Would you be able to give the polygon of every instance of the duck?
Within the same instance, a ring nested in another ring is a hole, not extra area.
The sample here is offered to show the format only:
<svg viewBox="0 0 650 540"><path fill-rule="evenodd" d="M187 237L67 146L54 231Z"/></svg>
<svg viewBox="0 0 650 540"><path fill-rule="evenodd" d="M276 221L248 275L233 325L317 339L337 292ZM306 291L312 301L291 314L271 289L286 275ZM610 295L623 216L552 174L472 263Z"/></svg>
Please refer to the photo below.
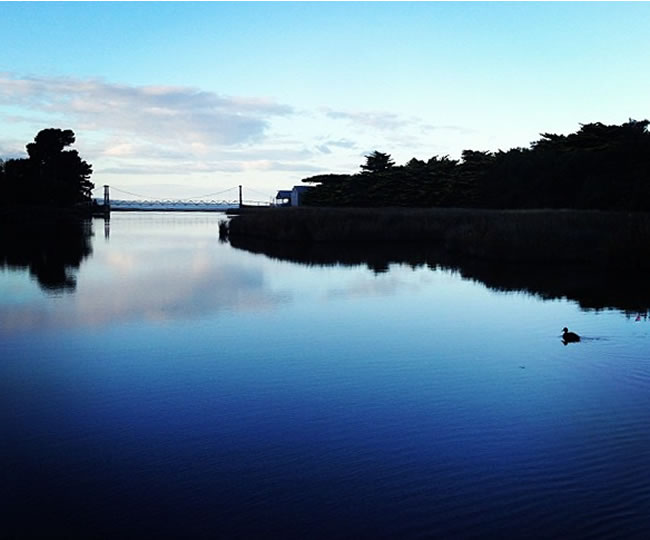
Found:
<svg viewBox="0 0 650 540"><path fill-rule="evenodd" d="M575 342L579 342L581 338L580 337L579 335L573 332L568 331L568 327L564 327L562 330L563 334L562 335L562 340L566 343Z"/></svg>

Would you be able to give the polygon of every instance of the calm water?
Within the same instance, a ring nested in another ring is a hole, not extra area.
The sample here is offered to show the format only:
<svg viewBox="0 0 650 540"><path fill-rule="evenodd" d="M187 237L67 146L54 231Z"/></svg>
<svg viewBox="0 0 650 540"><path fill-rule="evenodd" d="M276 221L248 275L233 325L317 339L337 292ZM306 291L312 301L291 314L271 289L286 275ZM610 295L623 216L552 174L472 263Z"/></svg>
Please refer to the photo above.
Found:
<svg viewBox="0 0 650 540"><path fill-rule="evenodd" d="M541 537L646 538L650 526L650 321L615 309L585 310L576 299L543 299L541 294L495 290L451 270L406 264L372 265L305 265L237 249L218 241L218 214L115 214L108 230L99 219L88 229L23 234L4 241L9 267L0 271L0 442L2 509L0 537L62 536L290 537ZM588 337L582 343L563 346L559 336L563 325Z"/></svg>

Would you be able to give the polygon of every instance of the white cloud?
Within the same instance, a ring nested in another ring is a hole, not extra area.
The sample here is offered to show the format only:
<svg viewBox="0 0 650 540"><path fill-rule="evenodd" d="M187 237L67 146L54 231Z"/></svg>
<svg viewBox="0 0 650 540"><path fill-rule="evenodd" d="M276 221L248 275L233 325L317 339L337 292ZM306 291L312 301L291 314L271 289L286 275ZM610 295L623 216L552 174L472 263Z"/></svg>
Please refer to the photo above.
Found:
<svg viewBox="0 0 650 540"><path fill-rule="evenodd" d="M134 156L138 155L138 146L132 143L117 143L106 147L103 152L105 156L117 157Z"/></svg>
<svg viewBox="0 0 650 540"><path fill-rule="evenodd" d="M437 125L423 122L421 118L403 116L388 112L366 111L339 111L326 108L322 110L326 117L335 120L342 120L350 125L365 128L371 127L381 131L389 131L393 134L397 131L407 131L412 133L425 134L442 131L451 132L465 135L476 132L475 130L455 125ZM338 141L327 141L327 146L337 146L343 148L355 148L355 143L346 139ZM399 140L404 140L402 135Z"/></svg>
<svg viewBox="0 0 650 540"><path fill-rule="evenodd" d="M342 148L351 149L356 147L356 143L350 140L346 139L341 139L337 140L328 140L325 145L332 146Z"/></svg>
<svg viewBox="0 0 650 540"><path fill-rule="evenodd" d="M331 151L329 147L325 144L324 144L316 147L318 151L319 151L324 154L331 154Z"/></svg>
<svg viewBox="0 0 650 540"><path fill-rule="evenodd" d="M23 158L26 154L24 150L19 150L20 147L24 148L24 144L8 141L0 141L0 159L6 161L10 159Z"/></svg>
<svg viewBox="0 0 650 540"><path fill-rule="evenodd" d="M40 129L51 126L74 130L77 135L76 149L94 168L93 182L98 186L115 183L128 187L136 182L166 181L174 176L177 183L189 180L188 176L193 175L192 183L204 183L206 193L234 181L260 189L272 184L294 182L317 173L357 171L365 147L390 152L399 164L415 156L430 156L436 147L432 130L445 130L444 141L458 137L463 129L452 126L435 126L423 119L381 111L318 109L302 110L261 97L226 96L194 87L153 85L139 86L114 83L95 78L26 76L0 72L0 119L9 129L0 143L0 157L24 156L24 147Z"/></svg>
<svg viewBox="0 0 650 540"><path fill-rule="evenodd" d="M227 97L190 87L160 86L130 86L111 83L98 79L81 79L65 77L19 77L6 73L0 73L0 105L17 106L49 115L58 115L65 119L66 124L73 124L87 130L98 130L128 134L149 142L214 145L234 145L262 138L269 126L269 118L293 114L290 106L259 98Z"/></svg>
<svg viewBox="0 0 650 540"><path fill-rule="evenodd" d="M230 173L276 171L292 171L310 173L323 172L329 169L302 162L289 162L263 159L253 160L226 161L222 160L214 161L201 161L183 162L173 161L166 163L159 163L154 165L146 163L126 163L122 165L110 166L99 168L96 172L100 174L139 175L177 175L179 170L183 170L186 174L197 173Z"/></svg>
<svg viewBox="0 0 650 540"><path fill-rule="evenodd" d="M245 168L249 170L284 171L295 171L318 172L322 172L326 169L320 167L302 163L289 163L280 161L268 160L261 160L257 161L245 162Z"/></svg>
<svg viewBox="0 0 650 540"><path fill-rule="evenodd" d="M394 130L402 128L412 123L412 121L393 113L383 112L355 111L338 111L325 108L324 111L326 116L331 119L338 120L344 120L354 125L369 127L382 130Z"/></svg>
<svg viewBox="0 0 650 540"><path fill-rule="evenodd" d="M331 154L332 152L331 147L347 150L356 148L356 143L352 141L345 139L340 139L336 140L327 140L322 144L316 146L316 149L323 154Z"/></svg>

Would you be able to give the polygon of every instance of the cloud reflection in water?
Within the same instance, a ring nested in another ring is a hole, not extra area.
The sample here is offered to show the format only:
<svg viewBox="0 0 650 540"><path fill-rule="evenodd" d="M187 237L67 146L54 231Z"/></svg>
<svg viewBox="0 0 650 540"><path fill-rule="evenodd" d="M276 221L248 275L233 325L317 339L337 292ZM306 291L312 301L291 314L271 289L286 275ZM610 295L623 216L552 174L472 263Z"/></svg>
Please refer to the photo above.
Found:
<svg viewBox="0 0 650 540"><path fill-rule="evenodd" d="M94 237L94 254L80 266L75 293L48 299L42 295L29 295L24 299L6 298L0 305L0 331L4 334L22 331L110 325L136 321L159 323L181 319L191 319L225 311L252 311L267 310L290 300L290 292L271 290L262 266L250 264L250 257L224 257L227 247L218 245L216 219L204 221L197 234L196 220L174 220L172 228L163 221L137 224L138 235L131 234L132 217L114 218L110 241Z"/></svg>

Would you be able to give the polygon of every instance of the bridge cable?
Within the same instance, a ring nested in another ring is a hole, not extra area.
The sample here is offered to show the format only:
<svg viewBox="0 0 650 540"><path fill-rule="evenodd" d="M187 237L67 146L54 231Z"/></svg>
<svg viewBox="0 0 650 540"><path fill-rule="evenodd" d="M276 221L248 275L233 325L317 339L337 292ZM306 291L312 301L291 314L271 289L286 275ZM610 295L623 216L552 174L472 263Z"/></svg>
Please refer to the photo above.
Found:
<svg viewBox="0 0 650 540"><path fill-rule="evenodd" d="M113 186L111 186L111 189L118 192L141 198L147 200L168 200L161 197L152 197L136 193ZM182 198L177 201L183 201L197 199L201 199L205 197L209 197L221 194L238 188L238 185L221 191L205 194L199 196Z"/></svg>

